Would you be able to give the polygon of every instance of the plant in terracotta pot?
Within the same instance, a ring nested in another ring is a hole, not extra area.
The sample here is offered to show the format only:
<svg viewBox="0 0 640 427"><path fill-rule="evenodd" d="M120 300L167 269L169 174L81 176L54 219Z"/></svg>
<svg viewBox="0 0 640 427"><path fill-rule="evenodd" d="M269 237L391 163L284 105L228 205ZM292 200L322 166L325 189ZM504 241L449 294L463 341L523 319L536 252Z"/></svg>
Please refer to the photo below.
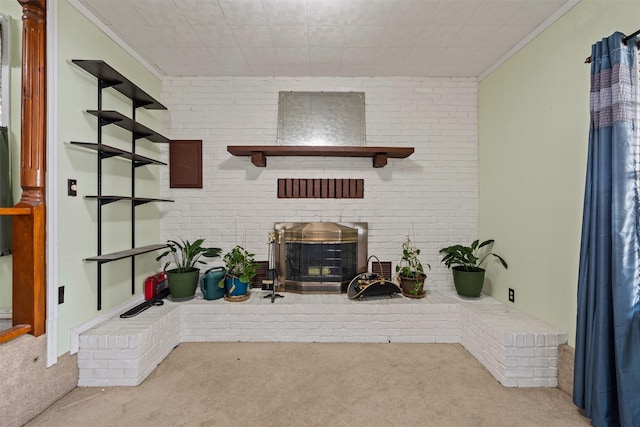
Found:
<svg viewBox="0 0 640 427"><path fill-rule="evenodd" d="M196 264L204 264L200 257L218 257L221 251L221 248L207 247L203 247L204 239L198 239L192 242L188 240L179 239L181 241L171 240L166 241L168 249L156 258L157 261L168 255L172 255L172 260L168 261L165 266L171 295L174 300L185 300L193 297L198 284L199 273L200 271ZM174 269L166 270L172 263L176 265Z"/></svg>
<svg viewBox="0 0 640 427"><path fill-rule="evenodd" d="M442 262L452 270L456 290L459 295L467 297L478 297L482 291L484 280L485 270L479 266L490 256L496 257L506 270L508 267L507 262L500 256L492 252L486 252L491 250L494 240L490 239L480 243L478 239L472 242L470 246L466 246L458 244L443 248L439 251L443 256ZM482 252L479 250L485 248Z"/></svg>
<svg viewBox="0 0 640 427"><path fill-rule="evenodd" d="M237 245L222 257L226 267L226 275L224 279L220 281L220 287L224 286L226 290L225 298L233 301L238 300L243 300L247 298L252 279L256 276L258 265L254 258L254 254L249 252L241 246Z"/></svg>
<svg viewBox="0 0 640 427"><path fill-rule="evenodd" d="M400 285L403 295L414 298L423 298L426 294L424 287L424 282L427 277L424 267L419 258L420 250L416 247L408 236L402 247L402 256L400 261L395 268L397 280ZM430 264L423 264L430 269Z"/></svg>

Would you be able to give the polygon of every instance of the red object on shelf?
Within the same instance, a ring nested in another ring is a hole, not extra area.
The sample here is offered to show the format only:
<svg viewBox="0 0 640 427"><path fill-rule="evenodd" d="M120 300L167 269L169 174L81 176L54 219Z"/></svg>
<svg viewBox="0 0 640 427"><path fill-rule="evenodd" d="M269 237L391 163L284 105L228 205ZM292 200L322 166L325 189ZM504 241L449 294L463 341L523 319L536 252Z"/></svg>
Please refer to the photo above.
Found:
<svg viewBox="0 0 640 427"><path fill-rule="evenodd" d="M149 300L154 298L162 291L168 288L168 284L166 272L161 272L152 276L146 277L144 284L144 290L145 300Z"/></svg>
<svg viewBox="0 0 640 427"><path fill-rule="evenodd" d="M149 300L151 299L155 296L156 286L156 276L154 275L155 276L150 276L145 279L144 286L144 290L145 300Z"/></svg>

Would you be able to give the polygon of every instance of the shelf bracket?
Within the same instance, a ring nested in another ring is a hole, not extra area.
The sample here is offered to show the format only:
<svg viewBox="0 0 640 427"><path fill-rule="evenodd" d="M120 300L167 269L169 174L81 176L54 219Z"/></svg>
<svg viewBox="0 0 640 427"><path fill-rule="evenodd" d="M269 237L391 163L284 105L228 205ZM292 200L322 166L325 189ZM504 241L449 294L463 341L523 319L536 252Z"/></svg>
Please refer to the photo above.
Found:
<svg viewBox="0 0 640 427"><path fill-rule="evenodd" d="M109 152L102 150L100 150L99 153L100 159L105 159L118 156L119 154L117 153Z"/></svg>
<svg viewBox="0 0 640 427"><path fill-rule="evenodd" d="M260 167L266 167L267 163L266 157L263 151L252 151L251 154L251 161L255 166Z"/></svg>
<svg viewBox="0 0 640 427"><path fill-rule="evenodd" d="M373 167L376 168L381 168L387 165L388 161L388 157L386 153L378 153L373 156Z"/></svg>
<svg viewBox="0 0 640 427"><path fill-rule="evenodd" d="M137 101L133 101L133 108L135 109L148 106L154 103L150 101L135 100Z"/></svg>
<svg viewBox="0 0 640 427"><path fill-rule="evenodd" d="M99 88L102 89L103 89L119 85L123 83L123 81L115 80L106 80L100 79L99 82Z"/></svg>
<svg viewBox="0 0 640 427"><path fill-rule="evenodd" d="M109 119L102 117L100 117L98 121L99 126L101 127L116 123L123 120L115 119Z"/></svg>
<svg viewBox="0 0 640 427"><path fill-rule="evenodd" d="M152 135L152 133L135 131L133 132L132 132L135 139L147 138L148 137Z"/></svg>

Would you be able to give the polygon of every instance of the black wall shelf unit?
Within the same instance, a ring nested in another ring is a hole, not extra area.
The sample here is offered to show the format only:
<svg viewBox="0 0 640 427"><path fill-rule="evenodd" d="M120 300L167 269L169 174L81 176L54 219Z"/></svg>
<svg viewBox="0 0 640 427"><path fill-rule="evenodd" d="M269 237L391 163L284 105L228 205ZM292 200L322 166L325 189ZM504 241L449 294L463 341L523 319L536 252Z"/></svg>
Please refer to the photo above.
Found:
<svg viewBox="0 0 640 427"><path fill-rule="evenodd" d="M102 264L129 258L131 262L131 293L135 295L135 256L165 248L167 244L153 244L136 248L135 208L140 205L152 202L172 202L172 200L136 196L135 184L136 180L135 168L148 165L165 165L167 164L136 153L136 140L143 138L155 143L171 143L169 139L136 121L136 108L143 108L151 110L166 110L167 108L105 62L101 60L85 60L73 59L73 63L98 79L98 96L97 109L87 110L88 114L95 116L98 120L97 133L97 142L86 142L70 141L73 145L97 151L97 172L98 176L97 195L85 195L85 199L97 200L97 255L83 260L97 262L97 309L102 310ZM113 202L126 202L131 204L131 245L128 249L106 254L102 254L102 207ZM102 193L102 161L113 157L119 157L131 161L131 195L106 195ZM131 152L102 144L102 128L109 125L114 125L131 132ZM116 111L102 109L102 101L103 89L112 88L131 100L132 114L128 117Z"/></svg>

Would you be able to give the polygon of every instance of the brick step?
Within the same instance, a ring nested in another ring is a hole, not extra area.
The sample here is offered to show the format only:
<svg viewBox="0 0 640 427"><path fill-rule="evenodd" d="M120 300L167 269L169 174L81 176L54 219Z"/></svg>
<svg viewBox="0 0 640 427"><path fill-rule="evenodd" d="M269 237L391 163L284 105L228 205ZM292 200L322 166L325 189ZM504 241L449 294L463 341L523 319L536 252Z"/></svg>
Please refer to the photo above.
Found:
<svg viewBox="0 0 640 427"><path fill-rule="evenodd" d="M535 318L520 311L502 304L482 305L465 304L460 307L460 342L502 385L510 387L557 387L558 346L567 343L568 335Z"/></svg>
<svg viewBox="0 0 640 427"><path fill-rule="evenodd" d="M112 318L80 334L78 358L80 370L79 386L139 385L179 342L355 342L460 343L505 386L531 387L536 386L553 387L557 386L557 345L568 342L566 334L524 313L484 296L478 300L466 301L447 291L432 291L423 299L411 299L400 296L351 301L344 295L304 295L289 293L275 303L263 298L264 291L253 290L250 299L241 303L231 303L223 300L207 301L199 297L187 302L175 303L166 300L163 306L153 307L130 319Z"/></svg>
<svg viewBox="0 0 640 427"><path fill-rule="evenodd" d="M140 384L180 342L180 305L167 301L163 306L154 306L135 317L124 319L114 317L85 332L80 335L78 357L79 375L78 386L132 386Z"/></svg>

